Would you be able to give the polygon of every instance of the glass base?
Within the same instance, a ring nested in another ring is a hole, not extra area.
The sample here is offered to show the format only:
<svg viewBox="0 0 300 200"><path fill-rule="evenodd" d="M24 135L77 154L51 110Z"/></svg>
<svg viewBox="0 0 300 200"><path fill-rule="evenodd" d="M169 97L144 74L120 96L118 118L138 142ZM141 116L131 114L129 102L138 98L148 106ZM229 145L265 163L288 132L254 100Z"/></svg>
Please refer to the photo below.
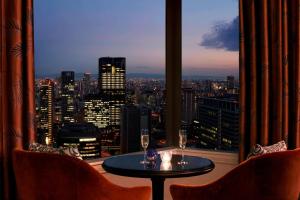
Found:
<svg viewBox="0 0 300 200"><path fill-rule="evenodd" d="M176 164L183 165L187 165L189 163L186 161L182 160L180 161Z"/></svg>
<svg viewBox="0 0 300 200"><path fill-rule="evenodd" d="M141 162L140 160L140 164L149 164L150 162L146 160L142 160Z"/></svg>

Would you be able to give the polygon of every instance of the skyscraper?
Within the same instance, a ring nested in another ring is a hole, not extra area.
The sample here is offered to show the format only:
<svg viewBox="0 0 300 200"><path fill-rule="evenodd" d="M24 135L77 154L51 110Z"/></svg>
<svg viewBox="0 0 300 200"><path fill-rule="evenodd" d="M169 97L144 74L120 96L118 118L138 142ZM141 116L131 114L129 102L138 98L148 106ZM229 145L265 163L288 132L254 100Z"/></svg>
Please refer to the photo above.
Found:
<svg viewBox="0 0 300 200"><path fill-rule="evenodd" d="M121 124L121 134L120 138L121 142L121 153L126 153L139 151L140 149L140 112L138 107L133 105L127 105L122 107Z"/></svg>
<svg viewBox="0 0 300 200"><path fill-rule="evenodd" d="M75 80L74 82L75 77L75 73L72 71L62 71L61 76L61 93L62 99L61 103L62 103L61 109L62 113L62 121L63 123L68 122L75 122L74 118L75 110Z"/></svg>
<svg viewBox="0 0 300 200"><path fill-rule="evenodd" d="M38 138L39 142L44 144L53 145L53 126L54 104L53 99L54 101L54 83L51 79L40 80L40 84L39 97L40 95L39 102L40 107L39 114L39 121L38 134Z"/></svg>
<svg viewBox="0 0 300 200"><path fill-rule="evenodd" d="M234 82L234 76L227 76L227 89L234 89L235 85Z"/></svg>
<svg viewBox="0 0 300 200"><path fill-rule="evenodd" d="M99 92L102 98L106 98L109 102L109 123L110 127L114 128L119 129L120 121L120 114L121 106L125 105L125 101L126 71L125 73L126 65L126 59L123 57L103 57L99 59L99 75L98 82Z"/></svg>
<svg viewBox="0 0 300 200"><path fill-rule="evenodd" d="M237 94L238 92L237 88L235 86L235 80L234 76L227 76L227 93L232 94Z"/></svg>
<svg viewBox="0 0 300 200"><path fill-rule="evenodd" d="M83 96L85 96L92 93L91 82L91 74L89 73L84 73L84 76L82 80L83 84Z"/></svg>
<svg viewBox="0 0 300 200"><path fill-rule="evenodd" d="M145 106L139 106L140 114L140 128L143 129L147 129L149 130L149 134L151 134L151 116L152 112L151 114L151 109Z"/></svg>
<svg viewBox="0 0 300 200"><path fill-rule="evenodd" d="M120 138L121 142L121 153L128 153L133 152L140 151L141 147L140 140L140 133L141 129L148 129L150 137L151 135L151 110L148 108L144 106L128 105L126 105L121 108L121 134Z"/></svg>
<svg viewBox="0 0 300 200"><path fill-rule="evenodd" d="M196 105L196 99L195 91L191 88L183 88L182 91L182 121L187 124L191 124L193 119L194 119L195 115Z"/></svg>

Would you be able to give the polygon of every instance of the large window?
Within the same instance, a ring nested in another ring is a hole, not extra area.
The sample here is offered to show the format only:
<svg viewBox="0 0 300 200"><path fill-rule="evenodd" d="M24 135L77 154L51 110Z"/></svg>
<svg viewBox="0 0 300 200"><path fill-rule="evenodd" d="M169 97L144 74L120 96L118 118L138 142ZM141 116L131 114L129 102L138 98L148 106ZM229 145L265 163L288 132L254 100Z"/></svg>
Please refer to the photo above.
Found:
<svg viewBox="0 0 300 200"><path fill-rule="evenodd" d="M182 7L183 10L182 15L182 55L183 60L182 69L182 104L181 119L182 124L188 131L188 146L193 147L219 150L234 151L238 151L239 139L239 105L238 101L239 85L238 69L239 63L239 48L238 5L238 1L234 0L221 1L215 0L182 0Z"/></svg>
<svg viewBox="0 0 300 200"><path fill-rule="evenodd" d="M35 49L37 130L38 142L54 146L77 146L84 158L92 158L136 151L140 151L140 129L148 129L152 139L151 146L161 147L166 145L165 118L165 0L88 0L35 0L34 26L35 30Z"/></svg>
<svg viewBox="0 0 300 200"><path fill-rule="evenodd" d="M56 146L76 145L85 158L90 158L132 152L141 150L140 139L141 129L149 129L151 141L149 147L166 147L167 143L178 147L177 121L181 103L181 127L188 130L188 146L200 148L233 151L237 151L239 136L238 131L239 111L238 98L239 88L238 79L238 2L234 0L221 1L203 0L182 0L182 33L180 33L178 13L179 4L173 8L173 2L168 0L167 9L165 0L87 0L35 0L35 27L35 53L38 142ZM182 34L182 79L180 93L180 74L181 36ZM167 91L165 77L165 63L167 68ZM172 98L180 95L181 91L181 98Z"/></svg>

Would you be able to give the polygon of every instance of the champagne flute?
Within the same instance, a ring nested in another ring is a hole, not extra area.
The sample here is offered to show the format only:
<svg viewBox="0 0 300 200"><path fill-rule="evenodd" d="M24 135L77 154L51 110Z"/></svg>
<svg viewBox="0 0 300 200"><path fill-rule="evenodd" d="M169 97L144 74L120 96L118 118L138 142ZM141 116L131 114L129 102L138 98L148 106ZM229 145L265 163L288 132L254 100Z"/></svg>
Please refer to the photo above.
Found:
<svg viewBox="0 0 300 200"><path fill-rule="evenodd" d="M146 159L146 150L149 144L149 134L148 129L142 129L141 132L141 145L144 150L144 160L139 163L143 164L147 164L149 162Z"/></svg>
<svg viewBox="0 0 300 200"><path fill-rule="evenodd" d="M184 155L183 150L185 149L187 141L187 135L186 130L182 129L180 129L179 132L179 146L181 149L182 157L181 161L178 162L178 164L183 165L188 164L188 162L184 161Z"/></svg>

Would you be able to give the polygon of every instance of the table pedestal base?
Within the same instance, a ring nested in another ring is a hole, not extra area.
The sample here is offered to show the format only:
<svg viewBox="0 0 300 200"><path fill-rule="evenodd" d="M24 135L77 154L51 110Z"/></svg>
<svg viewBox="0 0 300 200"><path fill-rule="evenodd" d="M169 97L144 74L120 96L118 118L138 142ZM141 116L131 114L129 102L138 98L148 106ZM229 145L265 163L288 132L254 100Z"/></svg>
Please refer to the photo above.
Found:
<svg viewBox="0 0 300 200"><path fill-rule="evenodd" d="M164 184L165 178L159 177L153 177L155 178L151 178L152 184L152 199L155 200L163 200L164 198Z"/></svg>

